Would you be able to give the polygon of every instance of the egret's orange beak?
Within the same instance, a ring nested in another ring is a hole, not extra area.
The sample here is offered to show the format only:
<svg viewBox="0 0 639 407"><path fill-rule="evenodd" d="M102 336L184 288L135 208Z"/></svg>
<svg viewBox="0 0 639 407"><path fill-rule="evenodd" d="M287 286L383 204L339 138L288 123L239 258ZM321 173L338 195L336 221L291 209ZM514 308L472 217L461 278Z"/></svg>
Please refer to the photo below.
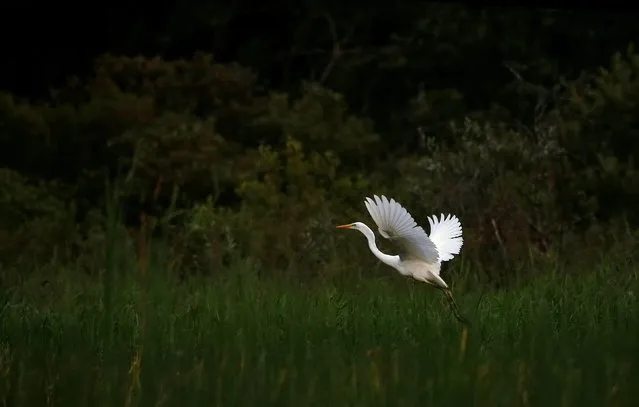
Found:
<svg viewBox="0 0 639 407"><path fill-rule="evenodd" d="M338 229L347 229L352 228L352 224L346 224L344 225L339 225L335 227Z"/></svg>

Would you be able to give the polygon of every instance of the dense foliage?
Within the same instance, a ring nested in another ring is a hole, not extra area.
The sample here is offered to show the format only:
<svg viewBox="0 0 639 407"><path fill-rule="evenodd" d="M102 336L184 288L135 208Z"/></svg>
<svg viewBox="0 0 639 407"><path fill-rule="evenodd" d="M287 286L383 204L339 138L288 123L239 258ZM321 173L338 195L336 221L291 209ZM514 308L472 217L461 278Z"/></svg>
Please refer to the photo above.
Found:
<svg viewBox="0 0 639 407"><path fill-rule="evenodd" d="M357 219L370 222L361 202L365 196L381 192L398 198L421 223L429 213L452 212L460 216L465 232L464 258L471 262L502 266L490 275L494 282L517 273L518 266L550 261L587 262L610 250L630 251L639 217L639 176L635 168L639 104L639 56L630 43L639 33L620 16L601 17L615 27L570 12L505 9L478 10L432 3L417 9L398 7L391 13L344 10L339 16L321 8L293 8L298 17L280 28L294 35L274 48L273 33L241 42L234 53L217 43L209 47L238 62L221 63L204 50L186 58L103 55L95 60L93 74L73 77L46 100L30 101L8 93L0 93L0 262L6 270L19 266L23 271L52 257L90 269L104 255L102 247L107 234L105 201L116 200L127 229L118 232L134 251L141 229L166 243L176 271L214 274L236 258L250 258L266 273L296 272L298 276L344 274L354 263L375 264L358 240L333 230L333 225ZM243 14L230 13L226 23L202 18L220 11L206 8L193 21L194 28L209 24L216 35L231 31ZM592 35L587 45L571 43L569 54L558 49L558 38L569 42L586 34ZM186 26L176 23L167 39L175 47ZM178 22L195 16L185 9L175 14Z"/></svg>
<svg viewBox="0 0 639 407"><path fill-rule="evenodd" d="M258 281L236 264L232 278L211 283L210 279L192 278L185 284L174 284L164 262L155 261L144 284L122 281L114 291L110 307L103 308L101 289L88 278L72 278L73 270L52 279L48 287L42 289L34 277L0 314L0 404L19 407L36 405L95 406L302 406L513 406L636 406L639 369L637 279L601 263L591 267L591 274L566 277L563 270L522 286L485 295L481 302L479 292L466 293L458 299L475 324L470 331L464 331L446 309L443 296L407 279L362 278L358 287L326 284L304 286ZM128 268L128 276L138 274L134 268Z"/></svg>

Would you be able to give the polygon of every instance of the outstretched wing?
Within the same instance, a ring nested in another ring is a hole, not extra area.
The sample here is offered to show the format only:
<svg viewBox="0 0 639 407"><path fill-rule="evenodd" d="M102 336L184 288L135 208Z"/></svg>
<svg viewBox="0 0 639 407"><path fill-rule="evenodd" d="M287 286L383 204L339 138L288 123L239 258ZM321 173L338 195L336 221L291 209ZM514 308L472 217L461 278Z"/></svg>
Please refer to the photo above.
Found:
<svg viewBox="0 0 639 407"><path fill-rule="evenodd" d="M365 200L366 207L377 226L381 235L386 238L399 244L405 252L399 255L404 260L410 258L414 258L422 260L429 263L436 263L439 257L436 245L433 242L428 236L422 227L418 226L411 215L398 203L392 199L389 200L384 196L379 197L374 194L374 200L367 197Z"/></svg>
<svg viewBox="0 0 639 407"><path fill-rule="evenodd" d="M447 215L441 214L439 221L436 215L428 218L430 226L430 233L429 237L436 247L441 262L451 260L454 256L459 253L463 243L461 223L455 215Z"/></svg>

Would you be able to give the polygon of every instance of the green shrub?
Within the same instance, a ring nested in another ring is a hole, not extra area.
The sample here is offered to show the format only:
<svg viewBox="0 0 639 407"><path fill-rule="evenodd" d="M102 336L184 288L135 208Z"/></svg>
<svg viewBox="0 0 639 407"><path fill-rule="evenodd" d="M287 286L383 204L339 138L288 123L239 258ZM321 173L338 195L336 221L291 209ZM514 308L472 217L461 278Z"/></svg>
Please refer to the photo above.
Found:
<svg viewBox="0 0 639 407"><path fill-rule="evenodd" d="M422 225L428 214L455 213L463 221L465 242L462 259L494 265L492 277L498 280L515 274L527 263L583 261L611 248L629 254L636 241L632 229L639 218L639 179L634 167L639 89L639 57L630 49L625 57L616 54L609 68L546 88L517 78L504 94L519 101L511 106L495 104L487 111L466 111L464 95L453 89L427 89L411 102L408 111L391 112L402 123L384 124L354 112L340 92L304 82L297 96L261 88L256 75L242 66L216 64L210 55L199 54L186 61L105 56L97 60L95 77L83 83L76 81L58 92L48 106L19 102L7 95L0 95L0 146L6 160L3 234L19 232L3 248L2 261L46 257L65 241L83 253L81 263L96 264L104 237L104 178L120 180L124 223L135 230L144 216L159 224L152 237L166 240L175 269L214 274L241 258L269 273L300 273L306 276L347 273L353 264L376 265L361 239L334 231L334 225L360 219L373 227L362 203L364 196L387 193L402 202ZM574 255L588 246L587 255ZM23 247L21 258L14 247ZM407 125L419 127L406 133ZM31 247L25 241L41 243Z"/></svg>
<svg viewBox="0 0 639 407"><path fill-rule="evenodd" d="M0 168L0 244L0 263L7 265L19 262L31 265L49 261L50 257L59 256L63 259L69 246L75 242L77 229L75 218L73 202L68 199L71 195L71 191L63 187L58 183L33 180L9 169Z"/></svg>

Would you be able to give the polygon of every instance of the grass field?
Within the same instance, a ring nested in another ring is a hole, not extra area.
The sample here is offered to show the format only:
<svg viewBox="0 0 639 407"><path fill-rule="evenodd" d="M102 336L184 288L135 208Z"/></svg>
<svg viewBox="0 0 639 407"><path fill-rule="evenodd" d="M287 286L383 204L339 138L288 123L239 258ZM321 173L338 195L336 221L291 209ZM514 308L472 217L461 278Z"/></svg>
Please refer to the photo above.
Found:
<svg viewBox="0 0 639 407"><path fill-rule="evenodd" d="M373 278L343 286L329 283L307 285L261 281L244 269L233 271L233 278L211 280L195 279L179 284L151 266L145 280L117 277L100 282L73 271L48 270L3 293L0 318L0 405L5 406L213 406L379 406L627 406L639 404L639 318L635 272L628 264L625 271L604 263L579 276L556 271L504 291L485 291L480 302L480 290L457 291L457 302L473 324L466 334L451 314L440 292L388 272L388 278Z"/></svg>

